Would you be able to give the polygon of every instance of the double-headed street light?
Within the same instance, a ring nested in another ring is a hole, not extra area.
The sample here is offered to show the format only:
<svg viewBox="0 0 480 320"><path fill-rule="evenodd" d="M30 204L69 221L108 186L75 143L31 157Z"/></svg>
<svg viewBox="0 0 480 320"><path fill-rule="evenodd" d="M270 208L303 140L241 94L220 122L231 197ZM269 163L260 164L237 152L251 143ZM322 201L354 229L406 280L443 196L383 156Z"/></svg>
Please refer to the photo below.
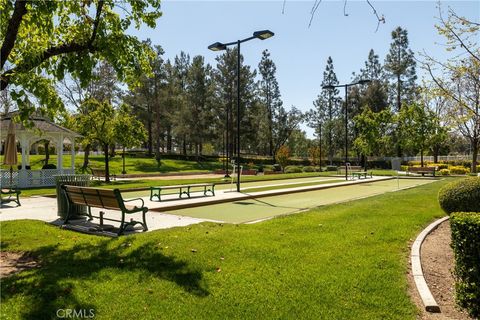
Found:
<svg viewBox="0 0 480 320"><path fill-rule="evenodd" d="M274 36L274 33L268 30L261 30L253 33L253 36L246 38L242 40L238 40L234 42L225 43L215 42L207 48L213 51L218 51L225 50L229 46L237 44L237 162L237 192L240 192L240 63L240 44L247 41L257 38L261 40L264 40Z"/></svg>
<svg viewBox="0 0 480 320"><path fill-rule="evenodd" d="M345 125L345 179L348 180L348 169L347 165L348 161L348 92L348 87L357 85L361 85L366 84L371 82L372 81L368 79L364 79L353 83L348 84L334 85L327 85L322 87L322 89L324 89L333 90L334 88L343 87L345 88L345 111L344 115Z"/></svg>

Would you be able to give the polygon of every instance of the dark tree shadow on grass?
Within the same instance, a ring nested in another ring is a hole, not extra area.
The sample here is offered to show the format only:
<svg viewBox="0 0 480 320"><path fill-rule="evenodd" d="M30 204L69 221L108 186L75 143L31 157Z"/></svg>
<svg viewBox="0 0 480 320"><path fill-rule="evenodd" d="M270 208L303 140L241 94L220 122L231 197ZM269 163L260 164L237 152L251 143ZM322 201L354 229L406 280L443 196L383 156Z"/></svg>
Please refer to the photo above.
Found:
<svg viewBox="0 0 480 320"><path fill-rule="evenodd" d="M105 269L111 268L113 272L138 271L145 280L145 287L148 288L148 281L153 277L173 282L187 292L200 297L208 296L209 294L203 281L201 271L189 265L185 262L163 255L154 243L146 243L139 246L130 246L134 239L126 239L121 242L115 242L108 240L98 243L78 244L66 250L60 248L56 245L44 247L29 253L33 256L39 258L42 267L13 275L3 279L1 285L1 295L2 303L6 303L10 299L23 297L24 301L22 307L21 319L56 319L56 310L68 308L78 310L85 310L96 309L94 297L90 302L82 302L75 296L74 291L76 287L81 286L82 280L95 281L95 274ZM105 294L115 297L115 292L105 292ZM102 278L97 281L107 281ZM107 285L104 290L109 290ZM115 306L115 300L111 304Z"/></svg>

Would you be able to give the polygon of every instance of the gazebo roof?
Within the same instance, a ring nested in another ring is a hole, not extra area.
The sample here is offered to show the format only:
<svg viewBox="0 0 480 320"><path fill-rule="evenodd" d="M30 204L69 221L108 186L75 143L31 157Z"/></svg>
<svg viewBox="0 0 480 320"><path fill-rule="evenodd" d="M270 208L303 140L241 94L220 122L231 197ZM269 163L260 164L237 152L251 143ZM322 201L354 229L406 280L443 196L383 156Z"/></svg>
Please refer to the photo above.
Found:
<svg viewBox="0 0 480 320"><path fill-rule="evenodd" d="M33 128L27 128L21 123L15 123L16 133L25 132L29 132L33 134L35 129L39 129L42 133L47 134L59 134L63 133L66 137L81 137L81 135L69 129L63 127L53 122L47 118L36 114L32 114L29 119L33 124ZM11 119L16 116L19 112L12 112L1 115L0 124L0 135L2 136L6 135Z"/></svg>

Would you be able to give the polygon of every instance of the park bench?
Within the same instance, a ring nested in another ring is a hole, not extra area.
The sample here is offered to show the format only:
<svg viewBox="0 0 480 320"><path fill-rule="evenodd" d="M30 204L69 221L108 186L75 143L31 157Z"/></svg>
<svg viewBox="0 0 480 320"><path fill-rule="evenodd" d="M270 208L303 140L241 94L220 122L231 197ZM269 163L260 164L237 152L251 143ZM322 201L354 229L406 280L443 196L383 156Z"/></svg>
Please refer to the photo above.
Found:
<svg viewBox="0 0 480 320"><path fill-rule="evenodd" d="M257 175L257 170L255 169L246 169L242 170L242 175Z"/></svg>
<svg viewBox="0 0 480 320"><path fill-rule="evenodd" d="M356 172L362 172L363 168L360 166L352 166L348 165L348 171L349 173ZM345 172L345 166L339 166L337 169L337 174L341 174Z"/></svg>
<svg viewBox="0 0 480 320"><path fill-rule="evenodd" d="M209 191L214 197L215 195L214 187L215 189L215 183L203 183L199 184L184 185L164 186L156 186L150 187L150 201L154 201L153 199L154 197L158 198L158 201L161 201L161 192L167 190L178 190L179 199L182 199L185 194L189 199L191 197L190 193L194 191L190 190L193 188L203 188L203 192L204 196L208 196ZM162 195L173 194L178 194L176 193L168 193Z"/></svg>
<svg viewBox="0 0 480 320"><path fill-rule="evenodd" d="M121 236L128 226L134 226L139 223L143 228L143 232L148 230L145 218L148 208L144 206L144 201L140 198L128 200L124 200L121 195L119 189L104 189L66 185L62 185L62 189L64 190L68 200L68 211L64 223L67 224L69 220L70 208L71 204L88 206L88 212L89 220L96 218L100 218L100 226L103 226L103 220L115 221L121 223L118 233ZM122 215L121 220L118 220L104 217L105 212L101 210L99 216L93 216L91 212L92 207L110 210L121 211ZM125 221L126 214L132 214L142 212L143 222L135 221L132 218L129 223ZM124 203L133 201L141 201L141 206L127 205Z"/></svg>
<svg viewBox="0 0 480 320"><path fill-rule="evenodd" d="M105 179L106 179L106 171L105 169L97 168L90 168L92 175L94 178L98 178L98 180ZM110 172L109 176L115 180L116 180L116 174L111 172Z"/></svg>
<svg viewBox="0 0 480 320"><path fill-rule="evenodd" d="M355 179L355 177L358 177L358 179L362 179L362 177L366 179L367 179L369 175L371 179L373 177L371 172L363 171L353 171L355 172L351 172L352 179Z"/></svg>
<svg viewBox="0 0 480 320"><path fill-rule="evenodd" d="M423 177L426 174L432 174L435 178L436 167L417 167L409 166L407 169L407 175L411 174L409 173L422 174Z"/></svg>
<svg viewBox="0 0 480 320"><path fill-rule="evenodd" d="M0 189L0 204L12 202L16 202L18 206L21 206L19 198L19 196L21 192L19 189L13 187L9 187L11 188Z"/></svg>

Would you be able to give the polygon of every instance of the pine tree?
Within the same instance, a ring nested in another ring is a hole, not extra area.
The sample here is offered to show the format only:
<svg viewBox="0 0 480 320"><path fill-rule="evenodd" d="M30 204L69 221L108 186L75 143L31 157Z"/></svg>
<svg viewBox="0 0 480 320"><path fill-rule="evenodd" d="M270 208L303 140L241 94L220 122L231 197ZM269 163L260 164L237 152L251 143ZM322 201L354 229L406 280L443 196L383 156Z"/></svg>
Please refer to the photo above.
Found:
<svg viewBox="0 0 480 320"><path fill-rule="evenodd" d="M336 97L339 93L339 89L332 89L322 90L313 103L315 105L310 114L310 118L316 119L317 123L312 127L316 129L323 127L326 134L325 138L327 147L328 157L330 164L333 164L333 159L335 152L335 136L338 132L335 131L336 127L335 123L339 115L339 111L337 107L340 101L340 99ZM332 57L327 58L327 64L323 76L323 80L321 84L321 87L329 85L339 85L334 69ZM317 132L318 135L321 132Z"/></svg>
<svg viewBox="0 0 480 320"><path fill-rule="evenodd" d="M176 125L174 129L178 141L181 141L182 145L182 154L185 155L187 154L187 150L188 136L191 132L186 124L186 117L188 112L189 112L185 97L185 92L189 68L191 63L189 55L182 51L179 56L177 55L174 60L173 70L174 72L174 79L175 83L178 88L177 106L175 114L173 115L175 120Z"/></svg>
<svg viewBox="0 0 480 320"><path fill-rule="evenodd" d="M198 157L202 152L203 142L207 139L211 139L211 126L213 122L213 111L211 107L212 103L214 87L213 84L211 67L209 64L205 64L203 56L194 56L187 76L185 92L187 105L189 109L187 113L183 115L188 130L191 134L190 141L195 145L195 155Z"/></svg>
<svg viewBox="0 0 480 320"><path fill-rule="evenodd" d="M392 33L392 42L390 46L390 50L386 57L384 65L385 67L387 77L393 81L390 87L390 98L392 102L395 100L396 112L399 112L403 102L408 104L412 102L415 94L415 82L417 78L416 73L416 64L413 51L409 47L408 32L400 27L397 27Z"/></svg>
<svg viewBox="0 0 480 320"><path fill-rule="evenodd" d="M225 129L227 158L231 159L236 149L236 120L238 115L236 114L237 80L237 49L227 49L224 53L216 58L217 62L217 67L215 73L215 78L220 105L219 119ZM250 71L250 67L243 65L243 56L240 56L241 67L240 72L240 98L241 96L240 110L241 134L242 147L250 150L256 138L256 130L253 124L253 111L255 88L255 84L254 79L256 75L255 71Z"/></svg>
<svg viewBox="0 0 480 320"><path fill-rule="evenodd" d="M389 52L386 57L384 65L385 67L387 78L392 80L389 87L389 98L392 105L395 105L395 110L398 114L400 112L403 104L410 104L414 102L415 94L415 82L417 78L416 73L416 64L413 51L409 49L408 32L400 27L397 27L392 33L392 41ZM394 139L397 151L397 156L400 157L403 155L400 138L402 135L401 128L397 128L397 130L394 134Z"/></svg>
<svg viewBox="0 0 480 320"><path fill-rule="evenodd" d="M270 58L270 54L267 49L262 52L262 58L258 66L259 72L262 78L259 84L259 97L260 101L264 107L267 118L267 129L268 151L269 155L273 157L274 155L274 121L279 109L283 104L281 97L278 83L276 77L276 67L274 62Z"/></svg>

